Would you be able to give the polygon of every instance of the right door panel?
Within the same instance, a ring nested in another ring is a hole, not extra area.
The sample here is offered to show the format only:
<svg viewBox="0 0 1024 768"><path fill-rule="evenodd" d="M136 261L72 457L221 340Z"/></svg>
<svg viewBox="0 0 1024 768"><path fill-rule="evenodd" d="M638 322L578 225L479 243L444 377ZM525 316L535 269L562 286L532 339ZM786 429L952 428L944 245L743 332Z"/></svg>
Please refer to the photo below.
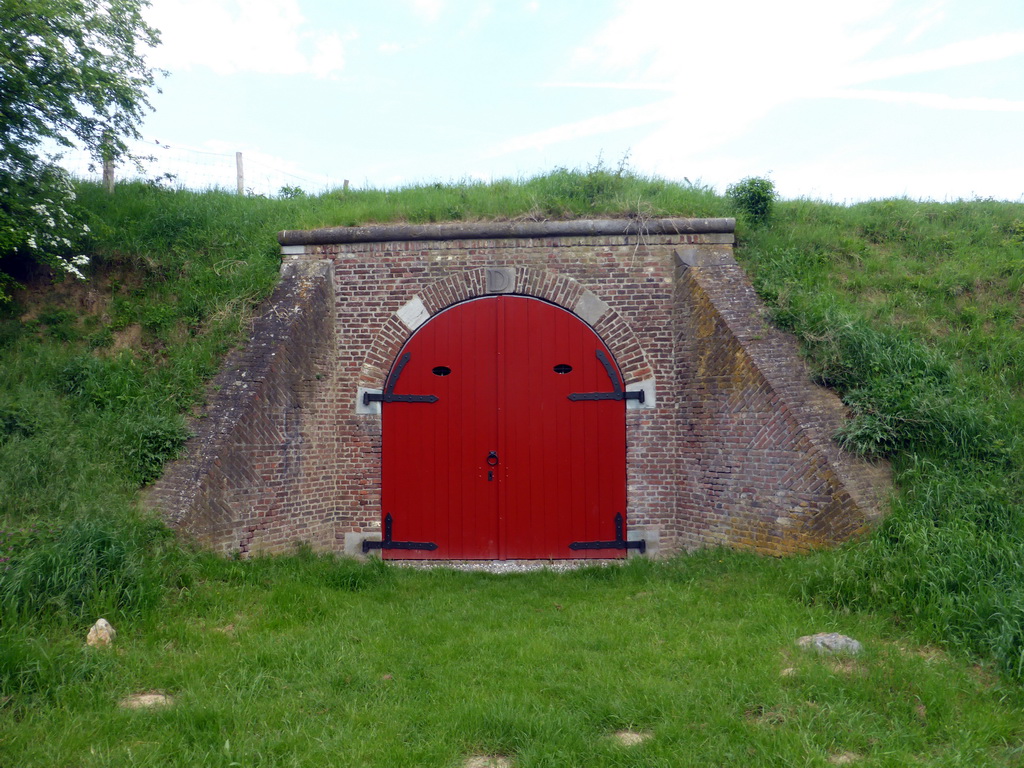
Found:
<svg viewBox="0 0 1024 768"><path fill-rule="evenodd" d="M502 341L499 369L500 442L504 446L502 484L498 495L504 558L595 558L623 557L622 550L571 550L572 542L615 539L614 515L625 514L625 418L623 401L571 401L568 395L583 392L611 392L614 386L596 353L600 350L610 360L610 353L591 328L569 312L545 302L519 297L505 297L499 305L499 337Z"/></svg>

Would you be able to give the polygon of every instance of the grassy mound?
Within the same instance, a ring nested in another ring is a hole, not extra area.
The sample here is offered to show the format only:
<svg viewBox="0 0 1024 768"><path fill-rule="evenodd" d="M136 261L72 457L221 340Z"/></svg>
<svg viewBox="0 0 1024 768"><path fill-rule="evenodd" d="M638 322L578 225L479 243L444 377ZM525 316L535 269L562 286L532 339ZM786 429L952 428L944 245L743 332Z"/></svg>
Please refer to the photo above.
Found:
<svg viewBox="0 0 1024 768"><path fill-rule="evenodd" d="M30 285L14 303L0 308L0 559L0 606L6 634L16 617L62 626L82 624L101 610L133 622L196 577L196 564L135 508L138 488L154 479L187 438L186 419L226 351L243 340L250 315L275 284L279 262L275 231L373 222L594 217L720 216L733 214L733 201L698 185L682 185L597 166L583 172L563 169L527 180L427 185L398 190L365 190L271 199L165 189L145 183L124 184L110 197L96 186L82 185L79 198L92 231L93 273L86 284ZM900 490L891 516L868 541L788 564L806 599L887 612L928 638L995 659L1009 676L1024 680L1024 471L1024 334L1023 205L980 200L940 204L888 200L846 207L807 201L777 201L766 216L741 218L738 252L780 324L800 337L821 381L838 389L856 416L840 437L851 450L892 459Z"/></svg>

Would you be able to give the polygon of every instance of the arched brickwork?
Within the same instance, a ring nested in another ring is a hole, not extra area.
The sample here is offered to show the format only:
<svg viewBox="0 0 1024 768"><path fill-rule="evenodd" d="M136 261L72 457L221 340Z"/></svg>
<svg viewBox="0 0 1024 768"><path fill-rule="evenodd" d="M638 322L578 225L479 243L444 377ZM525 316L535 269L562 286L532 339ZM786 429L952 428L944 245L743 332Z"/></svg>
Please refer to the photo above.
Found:
<svg viewBox="0 0 1024 768"><path fill-rule="evenodd" d="M488 268L465 269L424 286L388 318L375 337L360 369L359 387L370 389L383 388L392 363L407 339L418 326L439 312L462 301L500 293L512 293L546 300L572 312L591 325L612 352L627 385L648 379L654 374L642 346L628 323L610 306L599 300L577 280L553 271L520 266L503 270L514 289L509 291L488 289ZM415 320L403 319L403 309L416 302L420 302L405 317L415 316Z"/></svg>

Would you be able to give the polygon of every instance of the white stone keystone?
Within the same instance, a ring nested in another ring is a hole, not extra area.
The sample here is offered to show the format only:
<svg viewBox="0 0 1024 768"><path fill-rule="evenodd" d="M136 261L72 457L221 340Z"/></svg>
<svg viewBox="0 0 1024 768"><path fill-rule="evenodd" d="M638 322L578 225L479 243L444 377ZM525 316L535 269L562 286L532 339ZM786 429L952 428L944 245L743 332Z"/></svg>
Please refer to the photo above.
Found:
<svg viewBox="0 0 1024 768"><path fill-rule="evenodd" d="M430 318L430 314L421 300L418 296L415 296L401 308L396 313L399 318L407 327L410 331L414 331L422 325Z"/></svg>

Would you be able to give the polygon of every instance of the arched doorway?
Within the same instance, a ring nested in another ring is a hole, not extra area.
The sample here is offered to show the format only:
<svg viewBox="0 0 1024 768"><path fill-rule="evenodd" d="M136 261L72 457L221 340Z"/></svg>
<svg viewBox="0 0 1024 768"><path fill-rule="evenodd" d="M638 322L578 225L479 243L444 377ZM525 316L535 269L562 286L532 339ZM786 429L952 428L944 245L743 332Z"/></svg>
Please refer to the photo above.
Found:
<svg viewBox="0 0 1024 768"><path fill-rule="evenodd" d="M641 542L626 542L625 399L643 395L624 392L620 373L607 347L592 329L572 313L544 301L523 296L505 295L468 300L438 313L411 336L395 359L383 394L374 397L382 401L382 509L385 539L377 545L388 559L546 559L622 557Z"/></svg>

